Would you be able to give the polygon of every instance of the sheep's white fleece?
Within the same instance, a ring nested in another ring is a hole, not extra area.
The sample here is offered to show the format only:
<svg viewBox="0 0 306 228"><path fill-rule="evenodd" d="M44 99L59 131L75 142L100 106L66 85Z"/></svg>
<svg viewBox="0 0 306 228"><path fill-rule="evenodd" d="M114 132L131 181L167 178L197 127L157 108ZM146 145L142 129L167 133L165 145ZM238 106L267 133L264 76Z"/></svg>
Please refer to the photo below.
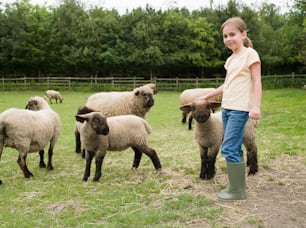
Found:
<svg viewBox="0 0 306 228"><path fill-rule="evenodd" d="M15 108L11 108L5 111L0 114L0 143L4 143L2 144L9 147L15 148L22 153L31 152L36 152L42 149L51 141L54 143L56 142L59 136L61 129L61 122L59 116L56 112L52 110L46 101L41 97L33 97L29 99L38 101L36 108L41 110L35 111ZM0 155L1 155L3 147L1 148Z"/></svg>
<svg viewBox="0 0 306 228"><path fill-rule="evenodd" d="M153 131L149 125L144 119L134 115L121 115L119 116L113 116L107 118L107 123L109 127L109 134L105 136L103 135L97 135L88 124L84 123L80 125L81 140L82 146L85 150L90 151L94 150L98 147L105 147L105 150L115 151L119 151L124 150L134 145L143 145L147 144L147 136Z"/></svg>
<svg viewBox="0 0 306 228"><path fill-rule="evenodd" d="M153 96L153 90L148 86L144 86L133 89L133 91L117 92L102 92L96 93L89 97L86 104L88 107L99 111L106 112L108 116L125 115L131 114L139 116L145 118L146 114L150 109L151 107L146 106L148 100L148 96ZM149 95L144 97L143 94Z"/></svg>

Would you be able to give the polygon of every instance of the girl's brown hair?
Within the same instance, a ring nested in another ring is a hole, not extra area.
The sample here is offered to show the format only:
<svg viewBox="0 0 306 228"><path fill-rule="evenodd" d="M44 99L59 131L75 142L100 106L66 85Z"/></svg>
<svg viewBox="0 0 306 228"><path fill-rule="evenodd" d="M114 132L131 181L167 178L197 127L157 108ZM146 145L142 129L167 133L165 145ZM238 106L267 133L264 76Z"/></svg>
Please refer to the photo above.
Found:
<svg viewBox="0 0 306 228"><path fill-rule="evenodd" d="M222 33L225 26L229 24L231 24L235 26L240 32L247 32L248 30L246 25L244 21L239 17L234 17L227 19L221 26L221 33ZM252 41L247 37L244 40L244 46L247 47L253 47Z"/></svg>

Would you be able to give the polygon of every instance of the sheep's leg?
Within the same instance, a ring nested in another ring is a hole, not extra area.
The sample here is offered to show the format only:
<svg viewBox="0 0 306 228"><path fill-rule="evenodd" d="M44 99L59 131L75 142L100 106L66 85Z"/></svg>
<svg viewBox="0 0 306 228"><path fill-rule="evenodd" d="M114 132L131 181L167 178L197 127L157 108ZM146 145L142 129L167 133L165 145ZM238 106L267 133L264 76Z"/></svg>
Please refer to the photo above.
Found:
<svg viewBox="0 0 306 228"><path fill-rule="evenodd" d="M83 148L81 155L81 156L84 160L86 154L86 150L84 149Z"/></svg>
<svg viewBox="0 0 306 228"><path fill-rule="evenodd" d="M191 114L188 121L188 129L191 130L192 130L192 125L193 117Z"/></svg>
<svg viewBox="0 0 306 228"><path fill-rule="evenodd" d="M246 146L247 152L247 165L249 168L248 176L249 175L255 175L258 170L257 150L257 146L256 145L251 143L246 143L251 141L249 140L245 140L244 143L245 148Z"/></svg>
<svg viewBox="0 0 306 228"><path fill-rule="evenodd" d="M257 152L257 148L255 145L252 150L248 150L247 155L247 165L249 168L248 176L249 175L255 175L258 171L258 167Z"/></svg>
<svg viewBox="0 0 306 228"><path fill-rule="evenodd" d="M86 163L85 170L83 178L83 181L87 181L90 175L90 173L91 163L95 153L91 151L87 151L86 156Z"/></svg>
<svg viewBox="0 0 306 228"><path fill-rule="evenodd" d="M132 167L133 169L137 169L139 166L142 156L142 152L138 149L136 147L132 147L132 150L133 148L135 154L134 157L133 165Z"/></svg>
<svg viewBox="0 0 306 228"><path fill-rule="evenodd" d="M215 149L212 149L209 154L207 158L207 180L209 180L215 176L216 170L215 165L216 159L219 149L219 148Z"/></svg>
<svg viewBox="0 0 306 228"><path fill-rule="evenodd" d="M76 143L75 151L76 153L80 153L81 151L81 146L80 133L77 131L75 131L75 145Z"/></svg>
<svg viewBox="0 0 306 228"><path fill-rule="evenodd" d="M0 161L1 159L1 158L3 150L4 143L1 141L0 144Z"/></svg>
<svg viewBox="0 0 306 228"><path fill-rule="evenodd" d="M188 112L183 111L182 114L182 123L186 123L187 115L188 117Z"/></svg>
<svg viewBox="0 0 306 228"><path fill-rule="evenodd" d="M45 168L46 166L45 162L44 161L44 150L40 150L39 152L40 160L39 167L41 168Z"/></svg>
<svg viewBox="0 0 306 228"><path fill-rule="evenodd" d="M34 175L29 171L27 167L26 162L27 153L20 153L18 157L17 163L18 163L24 174L25 179L26 178L29 178Z"/></svg>
<svg viewBox="0 0 306 228"><path fill-rule="evenodd" d="M158 156L155 150L151 148L146 145L143 145L140 147L137 148L144 153L149 157L150 157L151 160L156 170L160 170L161 168L161 164Z"/></svg>
<svg viewBox="0 0 306 228"><path fill-rule="evenodd" d="M48 170L52 170L54 169L52 164L52 160L53 152L54 144L50 143L50 146L48 152L48 161L47 168Z"/></svg>
<svg viewBox="0 0 306 228"><path fill-rule="evenodd" d="M102 174L102 165L105 155L105 153L99 153L101 154L97 154L95 159L96 167L95 175L93 179L93 181L99 181L100 178Z"/></svg>
<svg viewBox="0 0 306 228"><path fill-rule="evenodd" d="M201 164L200 174L199 178L205 180L208 173L208 161L207 163L208 157L207 158L208 152L208 147L204 147L200 146L200 150Z"/></svg>

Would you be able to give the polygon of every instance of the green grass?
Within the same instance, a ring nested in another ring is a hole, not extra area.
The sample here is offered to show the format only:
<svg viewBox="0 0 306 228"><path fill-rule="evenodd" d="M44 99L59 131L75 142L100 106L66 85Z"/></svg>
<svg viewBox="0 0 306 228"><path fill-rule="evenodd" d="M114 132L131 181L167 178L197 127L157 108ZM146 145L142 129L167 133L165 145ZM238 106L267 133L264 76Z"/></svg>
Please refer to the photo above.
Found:
<svg viewBox="0 0 306 228"><path fill-rule="evenodd" d="M109 152L104 160L102 177L98 183L90 181L82 183L82 178L85 167L85 161L74 152L74 116L78 106L84 104L89 93L81 92L62 92L64 100L63 104L53 104L52 108L59 113L62 121L63 127L59 140L55 147L53 159L54 171L48 171L38 167L39 157L36 153L29 154L27 161L29 168L35 176L31 179L25 179L16 161L19 152L10 148L4 148L0 165L2 184L0 188L0 227L181 227L192 226L193 222L201 222L211 227L223 227L218 221L224 214L224 208L208 197L193 192L191 188L181 186L180 183L172 184L173 180L189 180L194 183L198 184L200 160L198 147L193 140L193 132L187 130L187 126L180 123L181 114L179 110L179 92L161 92L156 95L155 105L147 117L148 121L153 128L153 132L149 139L149 145L157 150L164 170L161 174L155 172L151 161L144 155L138 171L131 170L133 155L131 150L120 152ZM265 163L279 155L285 154L305 157L306 114L306 91L299 89L264 90L262 110L262 117L258 131L258 137L259 159L264 159ZM24 91L20 92L0 92L0 112L11 107L24 108L28 97L35 95L43 95L42 91ZM199 184L206 185L205 180ZM206 182L211 185L214 183Z"/></svg>

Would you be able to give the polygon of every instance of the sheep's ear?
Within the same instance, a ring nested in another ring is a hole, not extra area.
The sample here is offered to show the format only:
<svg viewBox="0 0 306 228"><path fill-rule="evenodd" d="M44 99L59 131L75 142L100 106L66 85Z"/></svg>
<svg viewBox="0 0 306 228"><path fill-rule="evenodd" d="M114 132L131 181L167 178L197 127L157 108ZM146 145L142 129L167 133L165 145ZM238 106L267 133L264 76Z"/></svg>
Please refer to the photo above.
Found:
<svg viewBox="0 0 306 228"><path fill-rule="evenodd" d="M88 118L87 118L83 115L77 115L75 116L76 120L77 121L82 123L88 120Z"/></svg>
<svg viewBox="0 0 306 228"><path fill-rule="evenodd" d="M210 103L210 108L213 109L219 108L221 106L221 102L217 102L213 101L208 103Z"/></svg>
<svg viewBox="0 0 306 228"><path fill-rule="evenodd" d="M189 103L188 105L184 105L180 107L181 112L182 111L186 111L190 112L191 110L191 106Z"/></svg>
<svg viewBox="0 0 306 228"><path fill-rule="evenodd" d="M138 89L134 92L135 96L137 96L141 93L140 92Z"/></svg>

